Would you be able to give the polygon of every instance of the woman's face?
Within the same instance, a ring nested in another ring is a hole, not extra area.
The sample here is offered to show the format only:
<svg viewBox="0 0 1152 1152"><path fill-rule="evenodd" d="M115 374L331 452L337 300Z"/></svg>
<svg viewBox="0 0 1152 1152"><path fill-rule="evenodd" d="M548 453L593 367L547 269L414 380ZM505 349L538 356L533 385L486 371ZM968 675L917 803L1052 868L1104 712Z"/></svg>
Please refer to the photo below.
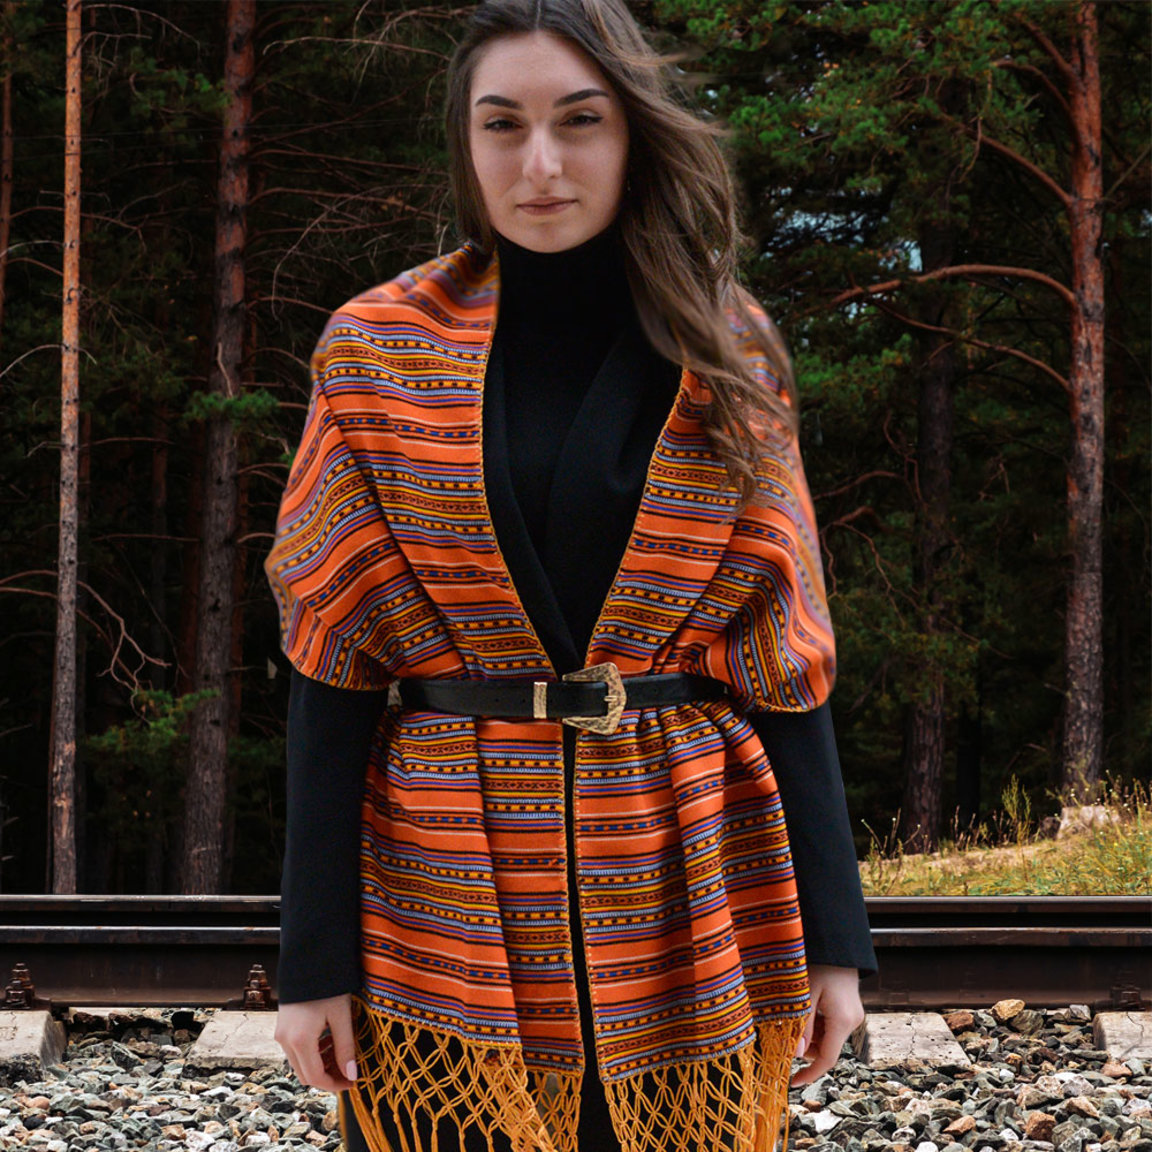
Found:
<svg viewBox="0 0 1152 1152"><path fill-rule="evenodd" d="M628 153L628 128L622 104L593 60L572 43L545 31L499 37L482 50L471 82L469 138L472 162L490 224L502 236L535 252L556 252L571 249L602 232L616 216L624 188Z"/></svg>

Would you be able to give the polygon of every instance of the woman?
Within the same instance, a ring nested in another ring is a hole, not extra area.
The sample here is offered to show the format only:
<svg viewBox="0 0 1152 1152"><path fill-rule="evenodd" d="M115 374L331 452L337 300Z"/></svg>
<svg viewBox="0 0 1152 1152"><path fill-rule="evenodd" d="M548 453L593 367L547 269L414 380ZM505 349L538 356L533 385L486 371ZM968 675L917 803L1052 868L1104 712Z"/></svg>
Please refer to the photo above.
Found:
<svg viewBox="0 0 1152 1152"><path fill-rule="evenodd" d="M354 299L331 318L313 360L314 396L268 564L294 674L289 729L289 830L284 881L278 1037L301 1081L344 1093L343 1123L349 1148L675 1149L771 1149L779 1128L793 1055L809 1060L793 1084L822 1075L861 1016L857 973L874 966L826 705L835 666L812 515L797 451L786 357L770 324L736 285L733 189L711 132L668 97L663 70L620 0L491 0L477 8L450 69L447 119L464 247Z"/></svg>

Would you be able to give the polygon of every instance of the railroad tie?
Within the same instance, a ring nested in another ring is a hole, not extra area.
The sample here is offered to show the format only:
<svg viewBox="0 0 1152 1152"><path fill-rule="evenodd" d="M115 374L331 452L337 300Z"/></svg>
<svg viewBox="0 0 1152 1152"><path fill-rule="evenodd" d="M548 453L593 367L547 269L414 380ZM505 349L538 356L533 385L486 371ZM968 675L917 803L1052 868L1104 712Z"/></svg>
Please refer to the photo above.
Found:
<svg viewBox="0 0 1152 1152"><path fill-rule="evenodd" d="M46 1069L60 1061L66 1045L65 1029L62 1023L54 1019L48 1010L22 1009L18 1010L0 1010L0 1085L10 1085L20 1080L34 1081L44 1079Z"/></svg>
<svg viewBox="0 0 1152 1152"><path fill-rule="evenodd" d="M284 1071L288 1068L284 1053L274 1038L277 1015L274 1011L238 1011L220 1010L212 1016L188 1053L185 1063L186 1074L202 1075L226 1069L250 1070L268 1068Z"/></svg>
<svg viewBox="0 0 1152 1152"><path fill-rule="evenodd" d="M872 1069L886 1069L915 1060L936 1068L968 1068L970 1060L939 1013L894 1013L870 1012L853 1037L852 1043L857 1056Z"/></svg>
<svg viewBox="0 0 1152 1152"><path fill-rule="evenodd" d="M1152 1060L1152 1012L1135 1010L1123 1012L1108 1011L1096 1013L1093 1022L1093 1037L1097 1048L1107 1052L1114 1061L1122 1062L1132 1059L1143 1061Z"/></svg>

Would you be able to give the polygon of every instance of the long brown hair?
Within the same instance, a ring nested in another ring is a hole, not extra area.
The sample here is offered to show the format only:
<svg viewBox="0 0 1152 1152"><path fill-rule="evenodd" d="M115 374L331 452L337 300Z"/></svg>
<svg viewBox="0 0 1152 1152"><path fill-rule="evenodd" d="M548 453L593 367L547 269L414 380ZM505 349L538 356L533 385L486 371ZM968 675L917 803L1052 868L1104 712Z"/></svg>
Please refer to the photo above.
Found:
<svg viewBox="0 0 1152 1152"><path fill-rule="evenodd" d="M794 435L797 424L794 384L787 350L773 324L758 310L749 310L750 297L737 283L738 250L742 241L731 174L717 143L718 131L683 108L674 97L669 60L651 49L623 0L485 0L475 8L449 67L446 116L452 185L461 234L491 251L495 240L472 164L469 139L470 91L481 48L497 37L545 30L575 44L593 60L617 93L626 113L630 137L627 186L618 219L626 250L629 281L646 336L662 355L693 370L708 384L712 399L704 422L710 439L745 503L755 497L755 467L766 434L780 442ZM741 345L750 339L759 345L779 392L755 378ZM732 313L744 337L733 332Z"/></svg>

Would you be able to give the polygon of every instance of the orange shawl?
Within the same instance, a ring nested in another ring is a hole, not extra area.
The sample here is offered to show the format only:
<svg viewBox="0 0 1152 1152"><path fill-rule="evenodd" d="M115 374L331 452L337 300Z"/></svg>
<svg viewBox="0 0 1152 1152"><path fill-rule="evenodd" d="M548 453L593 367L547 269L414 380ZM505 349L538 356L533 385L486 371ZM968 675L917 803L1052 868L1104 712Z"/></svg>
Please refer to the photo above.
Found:
<svg viewBox="0 0 1152 1152"><path fill-rule="evenodd" d="M684 670L726 681L734 699L627 711L614 735L580 734L571 797L566 792L560 724L387 711L366 773L361 840L363 986L359 1004L359 1044L372 1057L353 1104L371 1140L376 1109L392 1113L403 1131L416 1113L510 1136L514 1149L574 1152L583 1057L571 956L569 901L577 898L585 938L600 1072L624 1152L698 1148L771 1149L784 1108L790 1059L809 1006L802 934L785 826L770 764L741 709L806 710L825 701L834 677L834 655L812 509L798 455L766 451L757 500L742 512L700 424L708 389L688 370L653 456L632 536L594 634L585 664L613 661L626 676ZM496 262L467 246L357 297L331 317L314 357L312 405L283 500L268 573L280 609L285 652L302 674L337 686L381 689L396 677L555 678L508 574L491 526L483 482L480 404L499 295ZM573 823L578 893L567 892L567 821ZM776 384L751 343L749 361L768 387Z"/></svg>

